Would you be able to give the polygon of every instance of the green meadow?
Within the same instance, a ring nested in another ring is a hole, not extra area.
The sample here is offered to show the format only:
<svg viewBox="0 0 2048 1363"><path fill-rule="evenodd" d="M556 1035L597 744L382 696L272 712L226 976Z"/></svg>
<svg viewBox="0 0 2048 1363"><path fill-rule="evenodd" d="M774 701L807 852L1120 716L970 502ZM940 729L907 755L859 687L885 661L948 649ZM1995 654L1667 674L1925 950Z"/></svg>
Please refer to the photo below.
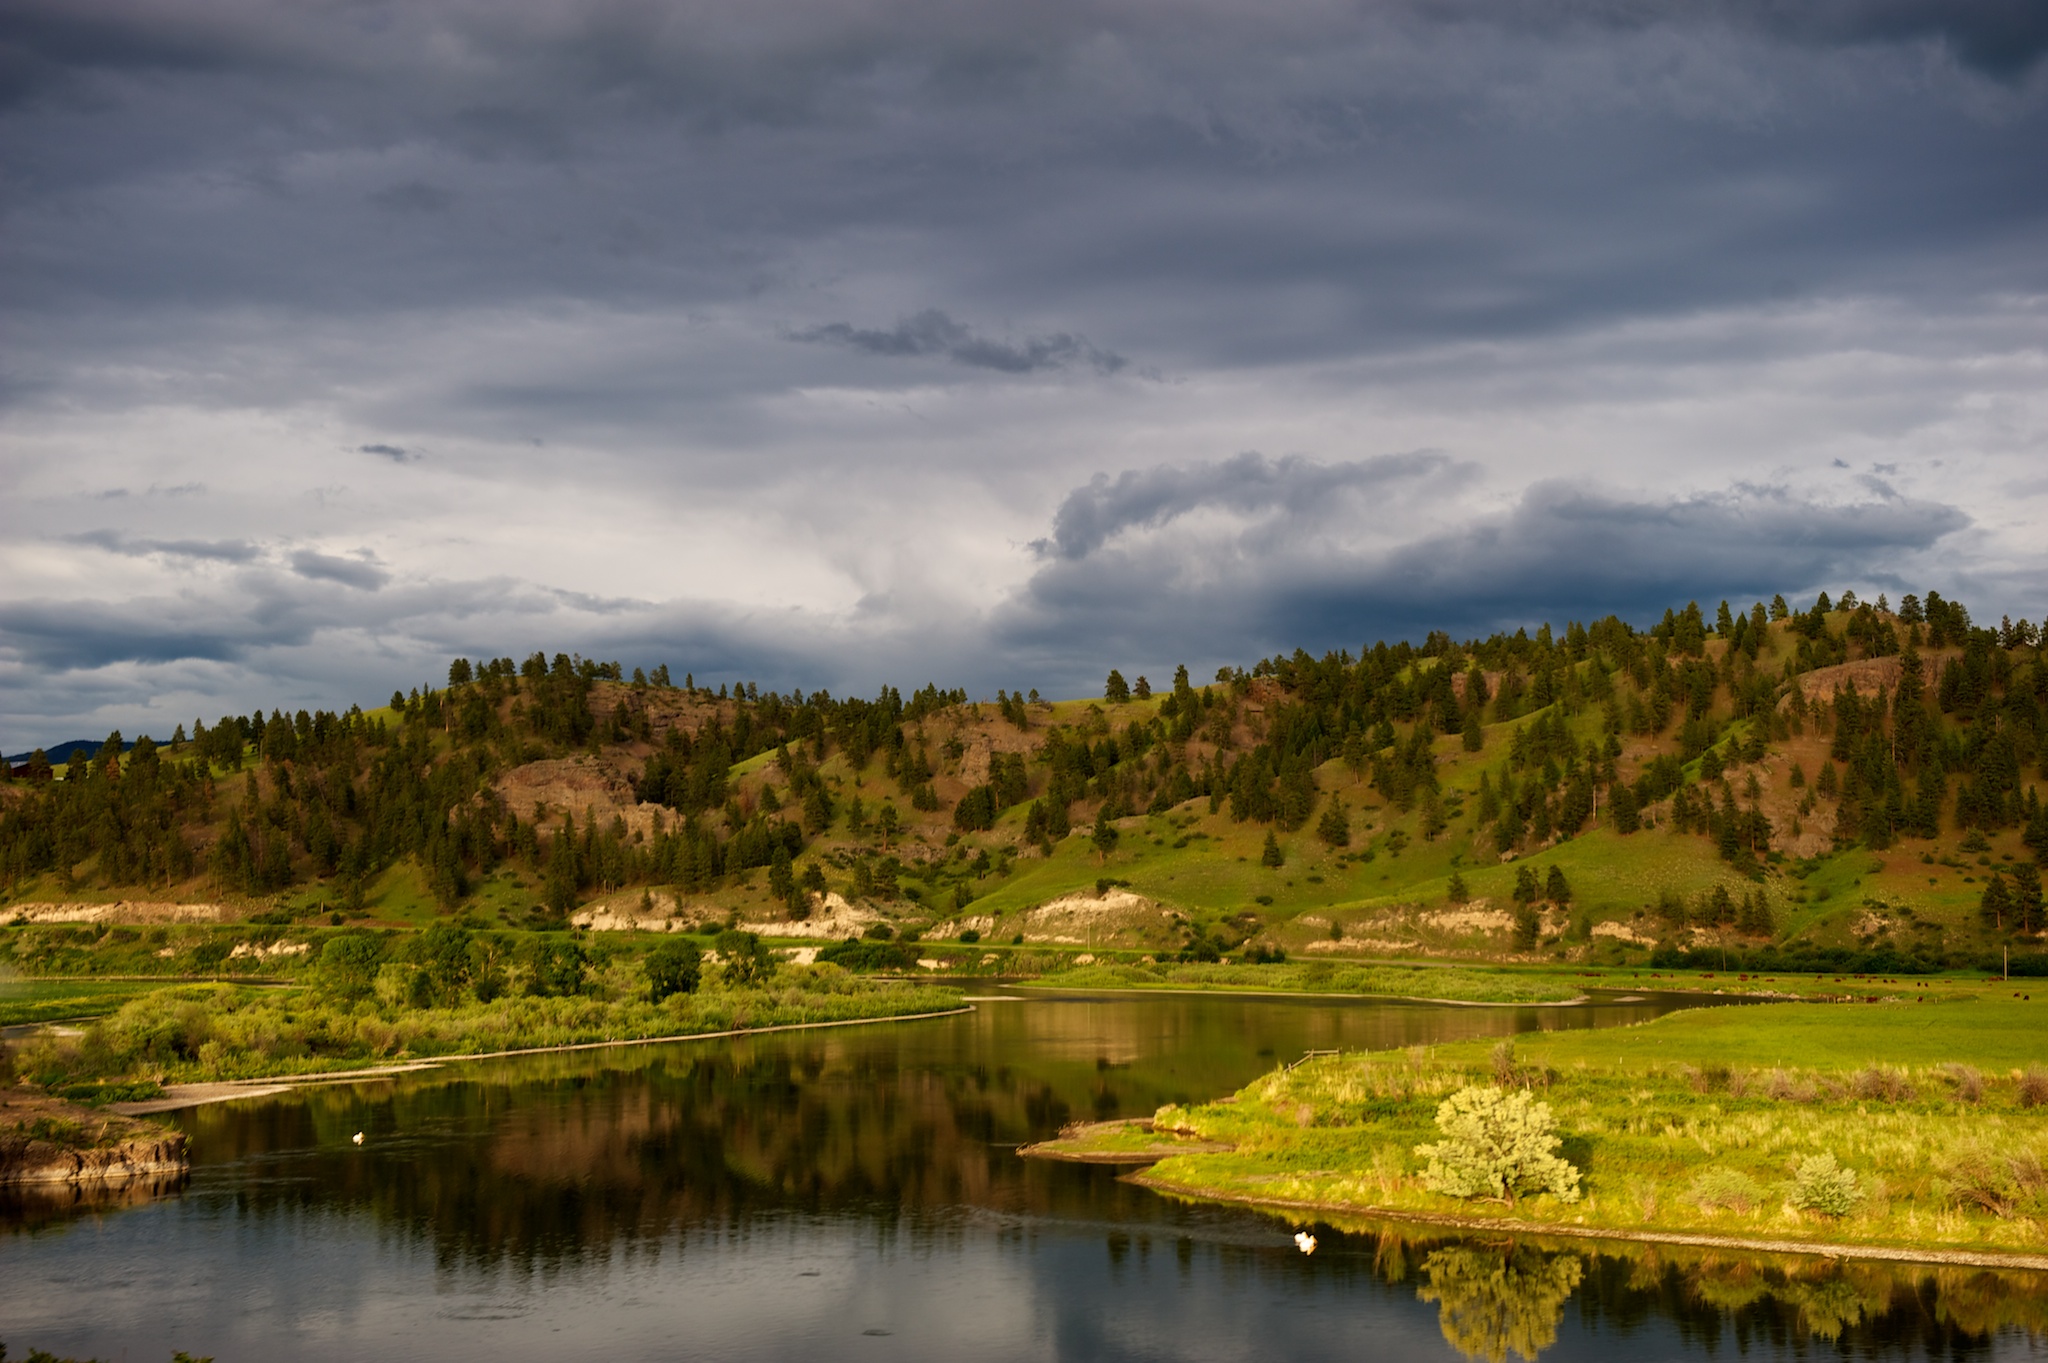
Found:
<svg viewBox="0 0 2048 1363"><path fill-rule="evenodd" d="M1337 1213L1478 1217L1539 1229L1696 1233L1732 1238L2036 1254L2048 1243L2048 1068L2044 1068L2044 1006L1957 989L1921 1001L1852 1005L1799 1003L1683 1011L1629 1029L1534 1034L1507 1046L1478 1042L1310 1060L1252 1083L1229 1101L1159 1111L1158 1131L1231 1145L1230 1153L1174 1154L1157 1164L1149 1180L1176 1192L1289 1204ZM1578 1200L1531 1195L1512 1204L1450 1197L1424 1188L1417 1145L1438 1140L1437 1105L1466 1086L1529 1088L1554 1114L1562 1155L1582 1174ZM1853 1175L1853 1205L1829 1215L1797 1203L1795 1173L1812 1156L1831 1156Z"/></svg>

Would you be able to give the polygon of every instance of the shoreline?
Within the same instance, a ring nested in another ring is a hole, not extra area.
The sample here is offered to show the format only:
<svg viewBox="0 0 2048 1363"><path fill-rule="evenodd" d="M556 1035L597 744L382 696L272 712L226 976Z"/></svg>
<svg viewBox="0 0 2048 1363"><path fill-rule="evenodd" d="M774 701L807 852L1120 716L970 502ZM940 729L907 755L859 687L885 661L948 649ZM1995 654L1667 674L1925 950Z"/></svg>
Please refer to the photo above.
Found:
<svg viewBox="0 0 2048 1363"><path fill-rule="evenodd" d="M1585 1240L1605 1240L1739 1250L1754 1253L1788 1253L1811 1257L2048 1271L2048 1254L2037 1255L1930 1248L1922 1249L1852 1243L1781 1240L1672 1231L1637 1231L1614 1228L1551 1225L1501 1218L1467 1216L1275 1198L1197 1188L1141 1172L1120 1176L1120 1180L1160 1193L1201 1201L1230 1203L1275 1211L1311 1212L1327 1216L1351 1216L1397 1223Z"/></svg>
<svg viewBox="0 0 2048 1363"><path fill-rule="evenodd" d="M1038 989L1069 994L1105 994L1142 996L1163 994L1369 1001L1484 1008L1548 1007L1553 1008L1587 1006L1599 1002L1590 995L1583 994L1567 1000L1510 1001L1453 1000L1420 996L1328 991L1310 991L1168 985L1157 987L1067 986L1037 982L1019 982L1009 987L1020 989ZM1676 993L1689 991L1646 991Z"/></svg>
<svg viewBox="0 0 2048 1363"><path fill-rule="evenodd" d="M356 1083L440 1068L444 1065L534 1055L763 1035L785 1032L870 1025L951 1017L976 1012L972 1004L953 1009L883 1017L779 1024L769 1026L509 1049L499 1051L422 1057L393 1064L300 1074L166 1085L166 1097L135 1102L106 1104L103 1110L131 1117L154 1115L243 1098L274 1096L297 1087L330 1083Z"/></svg>

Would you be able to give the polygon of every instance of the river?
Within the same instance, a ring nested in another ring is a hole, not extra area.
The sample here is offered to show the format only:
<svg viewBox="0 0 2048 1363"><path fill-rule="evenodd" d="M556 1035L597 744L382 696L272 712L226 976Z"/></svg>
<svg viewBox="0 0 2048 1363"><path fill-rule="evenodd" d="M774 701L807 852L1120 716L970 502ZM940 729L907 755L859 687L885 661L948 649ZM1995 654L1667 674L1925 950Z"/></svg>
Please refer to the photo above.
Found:
<svg viewBox="0 0 2048 1363"><path fill-rule="evenodd" d="M1298 1252L1291 1222L1245 1209L1185 1205L1119 1182L1113 1170L1017 1159L1012 1150L1073 1120L1148 1114L1161 1103L1219 1096L1309 1049L1381 1049L1548 1027L1615 1025L1664 1012L1675 1000L1509 1009L1208 996L1057 998L1017 991L981 999L973 1014L909 1023L522 1058L195 1109L174 1118L193 1136L194 1169L179 1191L114 1207L0 1201L0 1336L11 1348L143 1362L179 1349L233 1363L243 1360L1028 1360L1441 1359L2044 1358L2043 1279L2016 1274L1428 1234L1392 1227L1316 1225L1316 1253Z"/></svg>

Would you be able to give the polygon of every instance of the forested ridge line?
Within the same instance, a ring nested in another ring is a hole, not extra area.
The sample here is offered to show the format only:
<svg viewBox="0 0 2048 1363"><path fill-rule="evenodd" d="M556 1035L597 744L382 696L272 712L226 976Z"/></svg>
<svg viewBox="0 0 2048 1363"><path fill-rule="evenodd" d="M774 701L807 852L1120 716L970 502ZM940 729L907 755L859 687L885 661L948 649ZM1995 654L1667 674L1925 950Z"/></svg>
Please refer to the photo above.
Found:
<svg viewBox="0 0 2048 1363"><path fill-rule="evenodd" d="M1100 700L1052 702L1005 689L991 702L936 685L867 699L722 685L563 654L452 662L444 686L420 686L377 709L233 715L124 750L120 734L54 772L32 759L0 789L0 886L12 900L72 895L199 896L270 905L362 916L378 877L407 865L442 912L462 911L493 876L522 887L534 926L632 886L804 918L826 893L939 922L1069 849L1117 881L1149 825L1182 861L1247 829L1269 869L1313 853L1364 884L1366 863L1419 847L1456 849L1427 892L1458 902L1495 869L1597 835L1618 859L1639 837L1722 869L1712 889L1607 888L1515 865L1516 939L1568 935L1571 914L1652 916L1643 936L1695 925L1759 942L1784 934L1800 867L1847 849L1912 850L1969 873L1983 940L2039 934L2048 827L2035 789L2048 741L2048 676L2034 625L1977 626L1960 604L1929 591L1924 599L1817 601L1674 609L1648 631L1614 618L1459 642L1445 634L1315 657L1300 649L1194 683L1184 666L1162 687L1110 670ZM510 784L547 764L583 764L623 787L608 803L517 806ZM1182 903L1182 936L1236 948L1285 912L1250 904Z"/></svg>

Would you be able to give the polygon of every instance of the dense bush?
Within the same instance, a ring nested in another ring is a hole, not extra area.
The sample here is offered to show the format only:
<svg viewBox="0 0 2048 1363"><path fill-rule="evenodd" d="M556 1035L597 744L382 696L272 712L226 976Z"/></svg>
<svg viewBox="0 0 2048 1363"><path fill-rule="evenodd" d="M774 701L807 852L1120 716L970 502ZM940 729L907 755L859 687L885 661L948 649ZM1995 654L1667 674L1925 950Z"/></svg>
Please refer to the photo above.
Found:
<svg viewBox="0 0 2048 1363"><path fill-rule="evenodd" d="M1523 1193L1549 1193L1567 1202L1578 1199L1579 1171L1554 1153L1560 1144L1549 1104L1534 1101L1527 1091L1509 1092L1497 1087L1467 1087L1451 1095L1437 1109L1436 1123L1445 1140L1415 1147L1415 1154L1429 1161L1422 1180L1429 1190L1460 1198L1483 1197L1513 1203Z"/></svg>
<svg viewBox="0 0 2048 1363"><path fill-rule="evenodd" d="M1854 1171L1839 1165L1833 1153L1823 1153L1801 1159L1795 1166L1792 1178L1786 1188L1786 1200L1793 1207L1831 1217L1843 1217L1854 1211L1867 1198Z"/></svg>
<svg viewBox="0 0 2048 1363"><path fill-rule="evenodd" d="M913 945L862 939L849 939L822 949L816 959L854 971L906 969L915 966L918 950Z"/></svg>

